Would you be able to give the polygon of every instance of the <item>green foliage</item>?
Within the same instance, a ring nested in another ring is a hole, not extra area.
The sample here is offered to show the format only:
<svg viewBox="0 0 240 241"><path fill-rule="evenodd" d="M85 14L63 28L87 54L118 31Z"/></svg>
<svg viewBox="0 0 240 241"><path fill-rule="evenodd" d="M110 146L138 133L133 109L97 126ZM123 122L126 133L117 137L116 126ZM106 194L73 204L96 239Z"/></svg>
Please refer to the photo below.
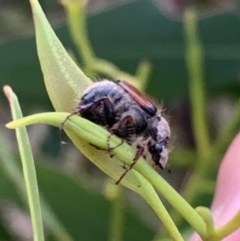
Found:
<svg viewBox="0 0 240 241"><path fill-rule="evenodd" d="M183 190L183 195L191 204L207 193L213 193L212 172L216 165L216 161L224 151L240 126L240 100L233 116L215 140L210 140L207 110L207 96L217 92L238 93L240 85L236 83L239 61L235 47L230 48L228 44L237 42L238 28L222 28L222 21L233 26L239 26L239 20L229 12L220 13L207 19L199 20L195 9L188 9L185 13L183 21L169 19L150 1L144 0L131 2L89 17L87 30L84 1L63 1L67 13L70 32L76 47L76 54L82 59L80 70L69 56L52 30L36 0L31 1L35 24L38 55L48 94L56 111L71 112L76 100L91 82L85 73L90 76L102 75L115 79L126 79L142 90L148 89L152 94L169 100L188 95L191 106L191 118L196 146L196 150L176 148L173 152L182 153L178 158L187 159L186 153L195 161L194 166L195 170ZM129 215L125 216L121 193L108 203L101 195L91 195L72 178L64 174L48 168L44 165L37 165L37 170L41 194L41 205L43 216L43 222L50 232L49 240L52 236L57 240L88 240L92 239L107 240L107 235L112 240L149 240L153 233ZM195 210L160 176L145 163L141 158L130 173L123 179L122 184L141 195L149 204L159 217L172 240L183 240L178 230L181 226L183 217L205 240L219 240L228 235L237 228L231 220L223 229L216 230L209 209L200 207ZM0 66L1 76L0 81L8 78L26 100L46 102L46 96L39 69L33 39L23 39L0 45L0 55L6 56L4 64ZM116 181L122 173L121 162L130 165L135 152L125 144L113 151L115 157L110 159L109 154L98 150L89 144L103 148L107 148L106 144L109 132L81 118L74 116L66 122L65 129L69 137L82 153L86 156L97 166ZM5 156L7 149L0 154L3 161L12 160L13 166L4 167L0 189L0 194L15 203L26 208L26 192L18 185L23 183L23 178L11 155ZM8 124L8 127L16 128L35 123L47 123L58 127L68 113L43 113L24 118ZM173 221L157 195L155 189L172 205ZM64 26L57 31L67 46L71 45ZM17 140L26 152L31 153L27 140ZM22 75L22 65L28 65L28 76ZM109 143L114 146L121 141L114 136ZM35 240L43 240L43 236L37 233L35 228ZM10 104L14 93L7 93ZM160 232L158 236L160 240L167 237ZM17 102L12 108L13 114L18 106ZM128 223L131 228L125 227L123 219ZM21 201L15 193L20 190ZM32 218L33 224L36 217L40 219L40 214ZM39 199L35 194L36 201L31 203L37 204ZM109 227L109 216L112 233L108 231ZM25 184L33 183L30 178ZM233 91L228 86L236 86ZM23 161L26 155L21 155ZM185 166L190 165L187 160ZM34 168L30 174L34 174ZM224 30L225 34L219 33Z"/></svg>

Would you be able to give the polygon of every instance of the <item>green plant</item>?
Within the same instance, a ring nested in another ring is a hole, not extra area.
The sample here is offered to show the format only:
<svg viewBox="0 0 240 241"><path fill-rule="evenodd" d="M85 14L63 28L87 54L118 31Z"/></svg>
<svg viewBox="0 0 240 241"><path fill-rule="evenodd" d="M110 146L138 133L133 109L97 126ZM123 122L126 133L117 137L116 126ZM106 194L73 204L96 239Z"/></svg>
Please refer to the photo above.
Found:
<svg viewBox="0 0 240 241"><path fill-rule="evenodd" d="M59 126L68 113L60 112L70 112L75 100L91 82L70 58L53 32L36 0L31 1L35 24L36 32L38 53L48 93L56 112L38 114L20 119L8 124L8 128L16 128L35 123L44 123ZM193 111L192 118L197 146L196 156L198 160L198 167L190 180L191 186L185 189L185 196L190 200L196 198L196 193L192 188L206 187L202 182L208 173L210 160L221 152L230 141L239 125L239 108L236 109L236 114L214 144L210 145L209 136L207 130L205 108L206 104L203 84L202 61L202 54L201 45L197 37L195 13L193 10L188 10L185 16L186 35L188 51L186 57L189 69L191 83L190 94L190 99ZM195 210L160 176L141 158L131 172L123 179L122 184L140 194L151 206L159 217L173 240L183 240L176 226L155 191L159 191L165 198L201 236L205 240L219 240L232 232L231 227L223 236L219 235L219 230L214 228L211 212L206 208L199 208ZM106 130L74 115L65 125L65 130L76 146L96 165L116 181L122 171L119 161L129 165L134 157L134 150L125 143L113 151L114 158L94 148L90 144L106 149L107 138L109 134ZM138 76L132 76L120 70L112 64L95 57L86 36L84 20L83 6L74 1L69 1L64 3L68 11L73 38L78 45L84 60L84 70L90 72L103 73L111 77L123 77L137 84L140 89L144 89L149 71L148 63L141 65ZM12 91L8 87L5 91L10 101L14 99L13 111L19 107ZM110 145L114 146L121 141L115 136L111 138ZM43 240L42 232L35 232L35 240ZM82 29L85 38L81 39L78 29ZM41 216L40 215L33 215L33 224ZM19 140L20 145L27 141ZM237 213L236 220L240 219ZM39 230L43 228L38 224ZM143 81L134 82L138 79Z"/></svg>

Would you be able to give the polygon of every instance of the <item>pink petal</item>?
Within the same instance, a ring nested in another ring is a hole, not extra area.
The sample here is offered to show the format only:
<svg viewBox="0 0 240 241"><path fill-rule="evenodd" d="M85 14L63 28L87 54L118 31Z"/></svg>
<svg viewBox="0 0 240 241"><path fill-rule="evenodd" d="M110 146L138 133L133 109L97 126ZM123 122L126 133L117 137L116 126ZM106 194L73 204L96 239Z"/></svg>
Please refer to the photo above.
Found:
<svg viewBox="0 0 240 241"><path fill-rule="evenodd" d="M227 152L221 164L218 175L216 190L214 199L212 205L211 209L215 222L215 227L220 227L227 223L240 209L240 134L238 134L232 143ZM239 229L224 239L224 241L240 241L240 229ZM199 241L201 240L197 234L194 234L190 239L190 241Z"/></svg>

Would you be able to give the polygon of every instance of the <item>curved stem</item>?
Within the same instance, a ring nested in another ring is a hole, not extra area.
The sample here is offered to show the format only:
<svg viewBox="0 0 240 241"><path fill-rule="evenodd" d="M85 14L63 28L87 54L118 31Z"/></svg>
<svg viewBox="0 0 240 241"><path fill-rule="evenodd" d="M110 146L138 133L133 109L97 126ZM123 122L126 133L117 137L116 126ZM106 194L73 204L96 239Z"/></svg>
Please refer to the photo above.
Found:
<svg viewBox="0 0 240 241"><path fill-rule="evenodd" d="M150 183L161 193L161 194L185 219L202 237L206 237L206 227L205 223L198 213L191 207L189 203L187 203L183 197L175 190L156 172L151 168L147 168L148 163L144 162L139 165L139 161L135 166L135 169L151 182Z"/></svg>
<svg viewBox="0 0 240 241"><path fill-rule="evenodd" d="M153 187L148 184L148 182L144 183L143 181L142 183L145 187L145 191L147 188L147 192L144 193L147 195L141 194L153 209L162 222L168 233L172 239L174 241L183 241L183 239L179 231L168 212L162 202L159 197L154 190ZM139 177L140 179L142 174L136 173ZM148 165L145 161L144 163Z"/></svg>
<svg viewBox="0 0 240 241"><path fill-rule="evenodd" d="M229 235L235 231L240 228L240 210L228 223L219 228L215 230L215 233L212 239L209 240L222 240Z"/></svg>
<svg viewBox="0 0 240 241"><path fill-rule="evenodd" d="M80 0L63 0L62 3L65 8L68 15L68 19L70 31L73 40L75 45L76 45L81 57L83 58L83 61L87 68L92 65L92 64L95 60L95 55L90 42L88 38L88 36L86 28L86 24L85 5L86 1Z"/></svg>
<svg viewBox="0 0 240 241"><path fill-rule="evenodd" d="M140 73L141 81L138 80L138 78L123 71L118 68L117 66L110 62L96 57L93 49L89 40L87 31L86 26L86 21L85 6L86 0L62 0L62 3L66 10L69 24L70 31L74 42L77 47L79 53L82 58L86 68L86 71L94 71L104 75L106 75L114 79L120 79L127 80L139 89L143 89L146 84L146 78L148 77L150 70L150 66L148 62L144 61L139 65L141 71Z"/></svg>
<svg viewBox="0 0 240 241"><path fill-rule="evenodd" d="M193 8L188 8L185 13L185 20L184 24L185 30L186 52L186 61L188 69L189 77L189 96L191 107L191 116L193 129L193 133L195 138L197 153L197 160L195 166L195 171L190 178L187 185L185 187L183 192L183 196L190 202L194 200L197 194L196 190L198 190L202 180L204 179L207 174L207 170L212 169L208 166L214 163L209 161L212 157L211 147L210 143L207 123L206 108L206 100L204 84L204 73L203 68L204 54L203 56L204 51L200 41L198 37L197 28L197 14Z"/></svg>
<svg viewBox="0 0 240 241"><path fill-rule="evenodd" d="M178 192L173 189L159 174L146 163L141 157L134 167L140 174L134 172L139 178L141 185L133 189L139 193L149 202L158 198L149 182L161 193L164 197L188 222L202 237L206 237L206 226L203 220L197 212L180 196ZM109 135L107 131L100 127L84 119L77 116L72 116L71 119L66 122L65 128L86 141L101 148L107 148L106 141ZM61 113L49 113L37 114L8 124L8 127L15 128L23 125L27 125L35 123L47 123L52 125L59 126L62 121L69 113ZM124 142L121 146L113 150L113 154L121 161L128 165L132 163L135 153L131 147ZM113 140L120 140L116 137L111 138L111 145L114 146L119 143ZM151 201L149 195L153 195L153 199ZM157 211L156 207L152 208ZM164 212L163 207L161 212ZM159 216L161 215L159 211ZM124 179L122 183L124 183Z"/></svg>

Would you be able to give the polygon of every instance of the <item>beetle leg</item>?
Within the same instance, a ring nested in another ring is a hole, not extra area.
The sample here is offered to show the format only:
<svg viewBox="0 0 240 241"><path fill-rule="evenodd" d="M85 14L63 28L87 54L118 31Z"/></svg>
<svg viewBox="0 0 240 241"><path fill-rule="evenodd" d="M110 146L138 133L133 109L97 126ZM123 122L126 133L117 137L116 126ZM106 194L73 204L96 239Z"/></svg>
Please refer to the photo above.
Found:
<svg viewBox="0 0 240 241"><path fill-rule="evenodd" d="M121 138L121 142L115 146L114 147L110 147L109 143L111 136L115 133L110 133L110 134L107 139L107 143L108 147L107 149L109 152L113 150L122 145L124 141L123 142L123 138Z"/></svg>
<svg viewBox="0 0 240 241"><path fill-rule="evenodd" d="M134 158L132 163L131 163L129 167L125 168L125 170L118 180L115 184L118 185L124 177L133 167L137 162L142 155L144 151L144 147L140 146L139 146L136 154Z"/></svg>
<svg viewBox="0 0 240 241"><path fill-rule="evenodd" d="M62 131L67 120L72 116L76 114L80 114L79 115L84 117L84 114L92 111L102 104L103 104L104 112L105 115L107 120L111 120L112 117L114 112L112 104L107 97L104 97L100 99L91 104L83 105L77 108L74 112L70 114L64 119L59 128L59 135L58 133L59 138L59 142L62 144L66 144L67 143L62 140Z"/></svg>
<svg viewBox="0 0 240 241"><path fill-rule="evenodd" d="M129 116L126 116L122 119L115 125L110 130L111 134L108 137L107 141L108 145L108 149L111 150L112 150L122 145L123 143L123 138L126 136L123 136L121 143L120 143L116 146L112 148L112 147L109 146L109 142L112 135L115 134L119 134L118 136L122 137L121 136L121 134L116 132L121 129L121 128L125 126L129 126L133 125L134 122L132 116L128 115Z"/></svg>
<svg viewBox="0 0 240 241"><path fill-rule="evenodd" d="M132 126L134 126L134 121L132 116L130 115L128 115L126 116L114 125L110 130L111 133L113 134L117 134L117 135L122 137L126 139L128 138L126 138L127 136L125 135L129 134L129 130L130 131ZM124 131L121 131L121 129L124 129Z"/></svg>
<svg viewBox="0 0 240 241"><path fill-rule="evenodd" d="M78 110L68 115L63 121L60 125L59 127L58 138L60 143L62 144L66 144L67 143L63 141L62 138L62 131L67 120L72 116L76 114L78 114Z"/></svg>
<svg viewBox="0 0 240 241"><path fill-rule="evenodd" d="M112 126L114 118L114 111L113 106L108 97L104 97L100 99L89 105L84 105L79 108L79 114L83 116L88 112L94 111L98 107L102 104L103 105L104 115L106 120L104 120L108 126ZM107 144L108 146L107 151L109 152L114 149L118 147L123 144L123 138L121 141L118 145L114 147L110 147L109 144L110 138L112 134L110 134L107 139ZM103 148L102 150L104 150Z"/></svg>

